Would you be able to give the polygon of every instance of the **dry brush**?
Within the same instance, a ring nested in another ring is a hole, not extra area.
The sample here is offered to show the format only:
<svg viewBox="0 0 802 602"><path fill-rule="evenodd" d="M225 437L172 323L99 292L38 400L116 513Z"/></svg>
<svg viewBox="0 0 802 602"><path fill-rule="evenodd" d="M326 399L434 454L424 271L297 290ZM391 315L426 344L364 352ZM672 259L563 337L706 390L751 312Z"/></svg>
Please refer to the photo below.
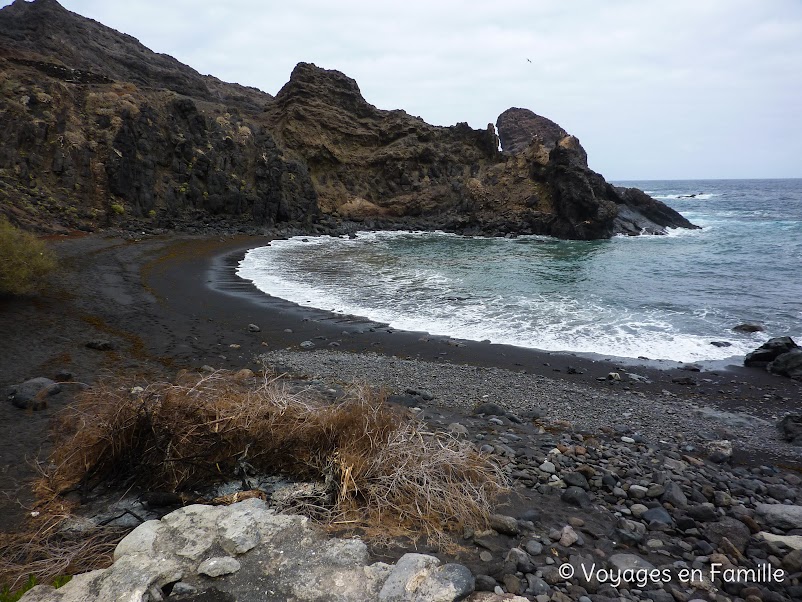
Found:
<svg viewBox="0 0 802 602"><path fill-rule="evenodd" d="M332 403L308 391L294 392L281 379L243 378L224 370L207 376L185 373L174 383L160 383L132 391L130 384L117 383L97 386L82 393L78 401L61 415L54 431L56 439L49 467L37 486L40 498L52 502L75 490L86 494L102 483L146 491L190 492L248 471L320 483L328 496L314 507L328 525L356 527L371 533L416 536L423 534L445 542L448 532L459 532L464 526L485 527L495 499L508 488L502 469L470 443L446 433L431 431L407 409L387 404L382 394L366 386L352 388L343 399ZM59 532L51 525L48 532Z"/></svg>

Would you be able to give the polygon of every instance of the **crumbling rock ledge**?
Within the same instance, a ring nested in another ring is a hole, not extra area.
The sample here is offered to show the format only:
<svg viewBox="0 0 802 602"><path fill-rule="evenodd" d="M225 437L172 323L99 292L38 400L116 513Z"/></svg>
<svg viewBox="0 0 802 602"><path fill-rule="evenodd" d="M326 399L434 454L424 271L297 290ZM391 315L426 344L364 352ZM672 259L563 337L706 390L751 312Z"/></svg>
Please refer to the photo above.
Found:
<svg viewBox="0 0 802 602"><path fill-rule="evenodd" d="M394 566L380 562L370 563L366 545L359 539L329 538L302 516L277 514L261 500L254 498L229 506L190 505L177 510L158 520L144 522L117 545L112 566L76 576L60 589L41 585L24 594L22 602L104 602L123 599L127 602L153 602L161 600L193 600L206 591L208 599L248 602L265 602L293 600L297 602L365 602L374 600L384 602L449 602L468 599L474 589L474 577L466 567L456 564L443 564L433 556L410 553L401 557ZM481 600L501 599L483 593Z"/></svg>

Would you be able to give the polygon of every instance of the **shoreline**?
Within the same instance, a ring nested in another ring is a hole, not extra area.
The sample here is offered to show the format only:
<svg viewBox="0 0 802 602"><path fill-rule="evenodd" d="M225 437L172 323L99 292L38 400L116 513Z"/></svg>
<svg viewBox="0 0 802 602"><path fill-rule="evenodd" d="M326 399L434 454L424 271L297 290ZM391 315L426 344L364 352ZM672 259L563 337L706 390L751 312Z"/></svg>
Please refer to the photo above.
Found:
<svg viewBox="0 0 802 602"><path fill-rule="evenodd" d="M708 354L711 359L674 359L667 357L644 357L652 355L647 351L630 355L619 355L612 349L604 350L605 345L598 346L601 350L568 349L560 347L560 341L551 341L548 349L525 341L487 341L479 340L492 337L459 334L459 324L456 329L434 324L436 332L427 331L424 323L421 328L409 327L398 323L399 317L377 317L368 315L379 308L368 309L362 308L366 313L345 309L326 309L315 304L314 292L303 292L301 297L294 292L293 286L297 281L281 279L279 283L279 290L283 290L283 284L288 284L287 299L280 292L275 297L271 292L261 290L253 283L259 294L291 305L294 311L317 312L329 317L369 322L383 328L390 328L397 332L411 332L434 338L449 339L465 343L489 343L497 346L531 351L536 353L583 358L590 361L602 361L635 368L643 366L663 370L679 369L691 365L698 367L703 372L721 370L732 372L742 369L743 356L770 338L767 333L756 333L765 337L757 340L751 337L731 338L735 336L727 327L718 332L705 334L709 341L725 340L729 337L733 344L709 342L710 346L731 347L728 357L718 353ZM235 292L243 290L240 280L236 275L238 264L251 252L260 246L234 253L226 258L225 267L235 274L230 275L221 273L223 285L216 288L224 293L230 281ZM334 240L346 237L331 234L295 235L287 238L280 238L278 242L314 242L306 239L322 238ZM380 231L385 234L399 235L439 234L461 238L460 235L439 231L430 232L399 230L390 232ZM377 231L359 231L354 234L367 237ZM773 336L793 336L793 333L782 331ZM550 239L551 237L531 235L536 239ZM274 242L271 238L265 245L269 247ZM305 245L293 245L300 251ZM256 266L250 264L249 268L252 272ZM531 238L527 234L517 238ZM657 344L650 347L653 352ZM247 282L252 282L247 278L242 278ZM331 303L339 303L335 298ZM258 279L258 273L253 276ZM455 306L454 311L460 311Z"/></svg>
<svg viewBox="0 0 802 602"><path fill-rule="evenodd" d="M439 336L422 332L398 330L360 316L350 316L304 306L268 295L235 274L237 264L253 244L249 241L243 245L221 250L210 258L205 280L208 289L230 301L229 310L246 312L267 324L271 340L259 353L288 353L299 358L295 373L310 377L323 376L303 369L304 357L329 352L333 355L351 357L354 361L373 354L400 362L421 362L436 367L473 367L480 370L502 370L506 379L528 378L545 379L564 390L583 389L606 396L629 395L633 404L648 398L659 400L658 406L701 407L700 418L720 419L724 429L738 429L739 416L748 416L761 426L766 445L760 457L751 457L754 450L736 449L736 462L751 465L769 458L802 469L802 449L796 449L778 440L775 424L784 414L794 409L792 403L802 390L800 383L756 369L730 364L723 368L712 362L699 363L702 372L689 372L684 363L665 360L644 361L636 358L594 358L584 354L550 351ZM607 407L600 414L611 424L620 418ZM362 380L375 386L376 373L365 369ZM276 321L290 325L292 332L278 331ZM622 381L607 380L609 372L620 372ZM402 387L396 383L393 394L414 385L411 381ZM313 341L314 347L305 350L300 347L302 341ZM171 279L172 269L167 268L164 282ZM683 431L689 435L693 428L690 423ZM202 265L194 264L194 268L200 276ZM327 375L336 380L340 370ZM187 268L187 263L176 265L175 269ZM778 441L774 446L770 440L772 433Z"/></svg>
<svg viewBox="0 0 802 602"><path fill-rule="evenodd" d="M453 346L471 346L473 351L488 347L498 352L500 357L530 355L540 358L548 356L562 362L601 364L616 369L620 366L662 372L680 371L687 372L684 368L690 366L698 367L700 372L725 372L740 378L763 380L753 370L732 362L744 359L738 355L726 359L691 361L626 357L590 352L562 350L550 350L503 343L496 343L397 328L387 323L373 320L369 317L341 313L299 304L273 296L258 289L255 284L236 275L238 265L248 251L258 247L249 246L245 248L228 251L213 258L209 271L212 282L207 283L218 293L242 297L260 305L270 306L277 311L298 315L305 319L328 323L339 323L383 330L390 330L395 334L403 334L446 344ZM497 358L486 362L490 365L501 367L510 363ZM770 384L774 382L774 376L768 375Z"/></svg>
<svg viewBox="0 0 802 602"><path fill-rule="evenodd" d="M800 398L800 383L755 369L710 370L698 373L672 368L646 366L626 367L622 361L596 360L575 355L431 336L421 333L394 330L366 320L305 308L268 296L234 274L234 266L246 250L265 243L267 238L248 236L161 236L132 240L113 235L90 235L59 240L53 244L63 264L45 294L32 300L0 299L0 329L7 334L6 352L0 360L0 386L5 387L39 376L52 378L59 369L72 372L74 382L91 384L102 378L122 378L144 383L172 379L180 369L198 369L206 365L222 369L262 368L256 357L267 352L310 353L299 346L304 341L314 342L313 354L322 350L366 355L375 353L394 361L424 362L431 367L444 366L443 375L456 366L501 371L504 380L543 378L553 392L564 391L567 404L578 389L612 396L624 394L640 400L658 399L661 407L686 408L688 403L773 424L793 408L792 400ZM0 473L6 477L0 495L3 513L0 529L9 529L20 520L32 498L25 482L36 474L28 462L47 453L49 420L71 401L79 388L66 386L64 392L49 399L49 407L41 412L22 411L5 402L0 410ZM782 442L775 428L773 440L765 440L765 455L755 455L753 462L771 461L802 467L802 461L794 458L800 450ZM647 378L651 382L607 381L607 374L621 370ZM623 420L612 408L589 408L612 425ZM85 343L95 339L109 340L113 349L107 351L88 349ZM374 375L364 370L363 379L370 383ZM735 459L740 462L751 460L740 452ZM259 332L250 332L250 323L259 326Z"/></svg>

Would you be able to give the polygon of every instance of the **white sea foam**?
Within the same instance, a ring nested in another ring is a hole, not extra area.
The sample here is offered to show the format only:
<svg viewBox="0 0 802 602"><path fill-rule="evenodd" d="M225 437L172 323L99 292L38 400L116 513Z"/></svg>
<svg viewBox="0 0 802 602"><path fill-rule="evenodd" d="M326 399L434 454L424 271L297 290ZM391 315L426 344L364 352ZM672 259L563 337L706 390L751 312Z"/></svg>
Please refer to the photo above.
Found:
<svg viewBox="0 0 802 602"><path fill-rule="evenodd" d="M674 238L693 237L702 236L709 232L712 226L700 223L696 223L699 227L699 229L680 228L666 228L667 236Z"/></svg>
<svg viewBox="0 0 802 602"><path fill-rule="evenodd" d="M616 241L623 240L644 243L659 241L664 238L671 238L694 237L702 236L714 227L705 223L697 222L690 218L687 213L686 217L693 223L700 227L696 229L683 228L679 227L675 228L667 227L664 235L649 235L633 236L625 234L618 234L614 236Z"/></svg>
<svg viewBox="0 0 802 602"><path fill-rule="evenodd" d="M713 193L677 193L675 194L664 194L660 195L656 194L651 194L652 197L659 200L686 200L690 201L695 200L708 200L721 195Z"/></svg>
<svg viewBox="0 0 802 602"><path fill-rule="evenodd" d="M607 305L602 300L581 302L558 294L543 294L528 298L502 294L480 297L464 291L459 280L439 269L435 262L425 265L405 266L370 264L375 274L365 273L363 265L348 265L350 251L361 253L375 244L379 246L396 238L431 238L431 233L378 232L359 234L356 239L324 237L275 241L270 246L249 251L237 270L239 277L253 281L257 288L269 294L301 305L343 314L362 316L400 329L473 340L483 340L551 351L571 351L623 357L645 357L681 361L696 361L725 359L751 351L756 345L756 338L740 336L716 338L731 343L729 347L712 346L711 337L679 331L672 321L672 311L667 309L625 310ZM326 270L311 273L295 260L304 247L327 255L349 251L338 256L345 262ZM680 234L671 231L672 236L693 235L704 231L683 230ZM494 241L501 245L514 241Z"/></svg>

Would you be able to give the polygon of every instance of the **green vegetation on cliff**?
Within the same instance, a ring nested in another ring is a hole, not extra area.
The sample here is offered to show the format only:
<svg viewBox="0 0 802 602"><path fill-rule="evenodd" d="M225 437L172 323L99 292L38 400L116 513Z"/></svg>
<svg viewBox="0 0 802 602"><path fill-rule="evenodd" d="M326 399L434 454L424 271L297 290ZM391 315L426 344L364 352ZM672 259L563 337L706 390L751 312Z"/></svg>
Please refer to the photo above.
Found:
<svg viewBox="0 0 802 602"><path fill-rule="evenodd" d="M55 268L55 259L51 250L40 240L31 234L17 229L4 218L0 216L0 295L6 294L17 295L31 294L40 290L44 284L44 277Z"/></svg>

